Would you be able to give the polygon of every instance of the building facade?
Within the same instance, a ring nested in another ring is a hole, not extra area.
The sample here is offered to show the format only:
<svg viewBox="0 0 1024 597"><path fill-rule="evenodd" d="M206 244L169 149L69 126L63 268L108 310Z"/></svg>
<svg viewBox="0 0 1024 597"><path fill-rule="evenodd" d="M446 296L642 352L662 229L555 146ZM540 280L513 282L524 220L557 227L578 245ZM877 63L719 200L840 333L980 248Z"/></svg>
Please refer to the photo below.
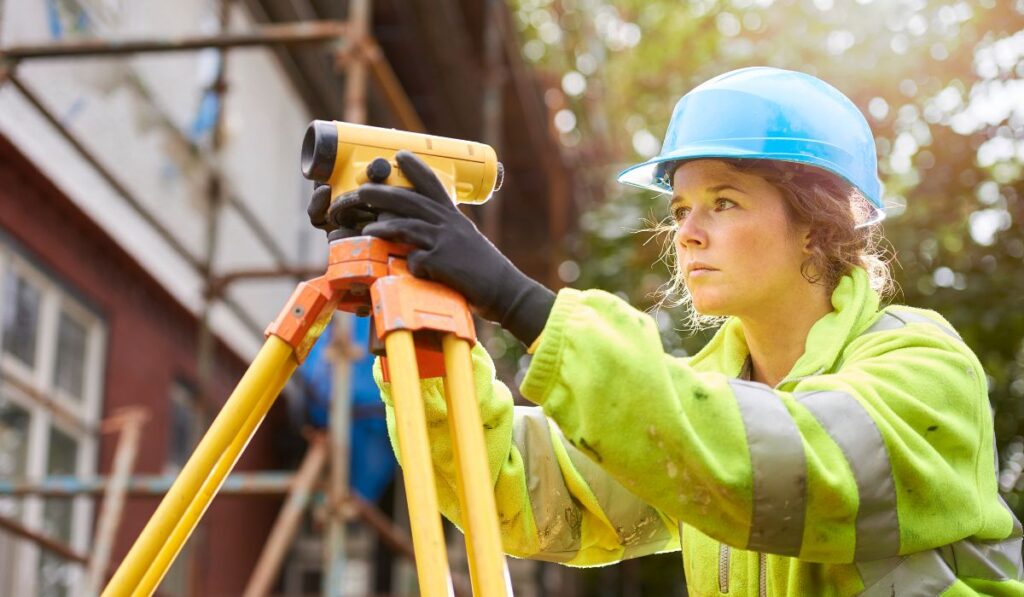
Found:
<svg viewBox="0 0 1024 597"><path fill-rule="evenodd" d="M296 46L7 61L10 76L0 88L0 480L72 476L84 481L110 475L118 434L103 432L103 422L125 406L143 406L148 415L134 469L135 474L172 474L179 470L262 342L262 331L294 289L298 276L245 277L210 293L214 279L240 272L316 271L325 265L324 233L309 227L304 207L312 186L299 173L299 149L306 124L314 118L343 119L345 73L336 71L337 42ZM495 142L506 165L508 184L486 228L530 274L547 280L559 251L552 227L565 226L565 177L538 88L505 43L498 63L484 64L485 13L478 2L395 0L374 3L370 29L411 105L430 133ZM247 32L262 26L308 20L346 20L351 6L344 2L254 0L227 4L210 0L111 2L96 0L8 0L0 5L0 49L110 39L152 39ZM166 595L228 595L242 592L279 509L282 497L220 496L160 588ZM101 501L86 493L74 497L0 496L0 515L88 557ZM30 542L0 532L0 594L67 595L82 583L84 568ZM235 470L274 470L295 466L296 423L280 399ZM120 561L158 503L158 497L130 497L122 515L110 566ZM372 85L363 98L369 125L400 126L384 90ZM488 130L484 106L489 96L505 104ZM499 87L487 92L487 69L496 65ZM213 348L203 354L204 329Z"/></svg>

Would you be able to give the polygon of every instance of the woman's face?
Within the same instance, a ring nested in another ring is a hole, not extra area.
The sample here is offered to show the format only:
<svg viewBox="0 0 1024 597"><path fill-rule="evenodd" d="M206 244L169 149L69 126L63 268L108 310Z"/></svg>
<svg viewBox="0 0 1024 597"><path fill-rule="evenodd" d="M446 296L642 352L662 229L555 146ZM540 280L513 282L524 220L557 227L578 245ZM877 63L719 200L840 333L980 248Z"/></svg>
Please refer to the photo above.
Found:
<svg viewBox="0 0 1024 597"><path fill-rule="evenodd" d="M678 227L674 237L680 269L696 310L703 315L750 317L771 310L795 290L808 284L801 274L801 266L807 257L807 229L790 223L781 192L761 177L744 173L727 163L712 158L683 163L675 172L671 211Z"/></svg>

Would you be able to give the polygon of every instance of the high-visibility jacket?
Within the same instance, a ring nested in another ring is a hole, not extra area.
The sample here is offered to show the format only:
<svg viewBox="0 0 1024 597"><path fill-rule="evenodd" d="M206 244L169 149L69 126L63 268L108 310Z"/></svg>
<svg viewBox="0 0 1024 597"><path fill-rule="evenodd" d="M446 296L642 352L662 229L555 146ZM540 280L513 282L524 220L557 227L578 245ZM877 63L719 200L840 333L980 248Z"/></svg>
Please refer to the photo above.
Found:
<svg viewBox="0 0 1024 597"><path fill-rule="evenodd" d="M817 321L808 334L805 352L785 379L774 388L741 379L749 357L739 321L729 320L702 351L689 359L665 355L655 321L608 292L561 290L520 388L523 395L541 407L514 407L508 388L495 380L492 361L478 344L471 353L505 550L512 555L582 566L602 564L652 553L682 550L690 595L1023 595L1021 525L998 494L992 419L985 375L975 356L946 321L934 312L900 306L882 309L863 269L841 279L832 296L833 311ZM422 381L441 509L457 525L460 516L441 379ZM394 421L387 384L381 387L395 444Z"/></svg>

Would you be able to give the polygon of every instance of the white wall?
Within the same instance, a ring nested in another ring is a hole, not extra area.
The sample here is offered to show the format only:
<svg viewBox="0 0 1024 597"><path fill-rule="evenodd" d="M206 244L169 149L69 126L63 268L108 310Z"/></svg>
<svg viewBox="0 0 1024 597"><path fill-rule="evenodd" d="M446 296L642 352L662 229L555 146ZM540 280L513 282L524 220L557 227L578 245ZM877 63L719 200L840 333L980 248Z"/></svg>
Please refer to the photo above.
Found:
<svg viewBox="0 0 1024 597"><path fill-rule="evenodd" d="M58 118L195 256L201 259L205 251L205 180L216 161L206 151L195 154L181 136L190 130L216 58L212 51L106 58L26 61L16 72ZM273 233L291 265L322 267L327 249L322 233L308 226L304 209L311 185L302 179L298 168L301 138L311 118L270 50L241 48L227 54L228 91L224 108L226 140L219 160L229 191L241 199ZM41 167L62 190L159 279L173 295L195 312L201 305L201 279L60 136L10 84L0 87L0 130ZM113 38L207 34L216 32L219 3L213 0L132 0L80 0L91 20L86 32L64 32L64 39L90 37ZM215 272L275 266L271 256L235 210L229 207L222 214ZM7 0L1 4L0 43L4 45L54 42L48 22L47 0ZM292 280L236 284L229 292L261 326L273 319L295 285ZM214 330L245 358L251 358L263 340L242 325L225 307L214 309ZM232 31L250 30L252 22L237 3L229 23Z"/></svg>

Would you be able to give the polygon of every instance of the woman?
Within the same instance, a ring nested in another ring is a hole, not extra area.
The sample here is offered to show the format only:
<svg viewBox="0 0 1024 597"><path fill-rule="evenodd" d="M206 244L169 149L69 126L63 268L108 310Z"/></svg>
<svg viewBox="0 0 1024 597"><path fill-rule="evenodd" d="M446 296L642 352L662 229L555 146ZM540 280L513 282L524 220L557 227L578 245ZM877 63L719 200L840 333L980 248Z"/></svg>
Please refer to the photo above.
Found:
<svg viewBox="0 0 1024 597"><path fill-rule="evenodd" d="M880 293L889 286L888 270L877 254L875 225L883 214L873 140L865 119L846 97L816 77L767 67L729 72L694 89L677 103L660 156L620 174L621 181L669 193L680 290L699 318L726 318L712 341L692 359L664 355L655 321L607 292L564 289L555 295L517 270L456 209L428 168L410 153L399 153L398 162L417 190L368 185L327 210L322 190L310 206L313 220L328 229L366 209L391 215L364 228L362 233L415 245L409 259L413 274L438 280L463 293L481 315L502 324L534 353L520 392L540 408L513 407L509 389L494 379L493 363L478 344L472 353L505 548L510 554L577 565L597 565L657 552L681 550L692 595L1022 595L1021 526L997 493L992 425L984 373L976 357L938 313L905 307L880 308ZM460 519L447 425L429 425L444 514L457 523ZM441 380L423 380L429 423L446 416Z"/></svg>

